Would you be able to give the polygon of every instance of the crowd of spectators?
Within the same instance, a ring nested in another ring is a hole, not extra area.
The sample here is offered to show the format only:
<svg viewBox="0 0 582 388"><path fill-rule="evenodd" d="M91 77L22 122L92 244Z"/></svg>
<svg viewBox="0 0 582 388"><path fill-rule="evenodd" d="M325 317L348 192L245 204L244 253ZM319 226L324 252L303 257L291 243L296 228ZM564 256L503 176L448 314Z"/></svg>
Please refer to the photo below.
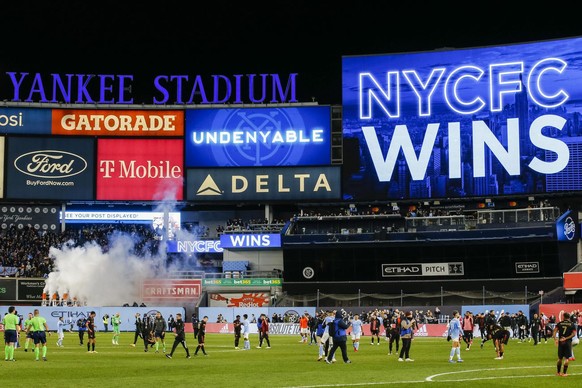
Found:
<svg viewBox="0 0 582 388"><path fill-rule="evenodd" d="M0 231L0 276L33 277L47 277L53 269L54 261L49 255L50 247L62 248L64 244L71 246L80 246L93 241L100 245L103 251L107 252L116 236L122 234L130 237L134 243L132 254L141 257L158 254L160 239L158 233L148 225L132 224L106 224L86 226L72 227L63 232L39 230L29 227L20 228L12 227Z"/></svg>

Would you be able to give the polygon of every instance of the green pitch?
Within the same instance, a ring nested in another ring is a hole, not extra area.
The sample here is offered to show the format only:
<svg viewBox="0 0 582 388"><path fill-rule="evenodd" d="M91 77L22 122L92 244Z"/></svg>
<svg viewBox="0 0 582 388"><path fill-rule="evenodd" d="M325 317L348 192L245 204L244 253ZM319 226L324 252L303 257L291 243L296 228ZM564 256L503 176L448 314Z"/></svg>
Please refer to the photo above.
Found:
<svg viewBox="0 0 582 388"><path fill-rule="evenodd" d="M187 360L183 347L178 347L172 359L167 359L161 348L158 354L151 348L144 353L142 341L132 348L133 333L122 333L118 346L111 344L112 333L98 332L96 353L87 353L86 345L80 346L77 333L66 333L63 347L56 347L57 336L53 333L49 338L47 360L36 362L31 347L27 353L22 347L15 351L16 362L0 362L0 375L4 382L10 381L14 384L37 387L126 387L151 386L186 387L198 386L215 387L394 387L410 384L438 387L466 385L473 387L535 387L582 386L582 346L574 347L574 353L580 352L580 360L571 362L567 377L556 376L557 349L552 341L533 346L533 342L520 343L513 339L507 344L504 360L493 360L496 356L491 340L480 350L478 340L468 352L462 345L463 363L448 364L450 343L441 338L417 338L413 340L410 356L415 362L397 362L398 356L388 354L388 343L382 339L380 346L370 345L369 337L363 337L359 351L355 353L348 339L348 351L352 364L344 364L338 354L336 364L327 365L324 361L318 361L318 346L299 343L299 336L270 336L272 349L257 349L258 341L256 334L251 336L251 351L234 350L233 335L223 334L208 334L206 341L207 358L200 351L197 357L193 355L197 344L191 333L186 337L192 358ZM167 352L169 353L174 335L167 333Z"/></svg>

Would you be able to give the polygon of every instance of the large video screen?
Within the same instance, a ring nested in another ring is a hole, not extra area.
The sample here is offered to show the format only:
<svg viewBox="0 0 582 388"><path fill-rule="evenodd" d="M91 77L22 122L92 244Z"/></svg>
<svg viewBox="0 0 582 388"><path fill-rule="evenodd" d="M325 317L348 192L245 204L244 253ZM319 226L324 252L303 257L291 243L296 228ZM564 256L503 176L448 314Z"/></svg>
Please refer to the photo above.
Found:
<svg viewBox="0 0 582 388"><path fill-rule="evenodd" d="M185 159L186 167L269 167L330 165L331 159L331 119L329 106L295 107L275 107L222 109L196 109L186 111Z"/></svg>
<svg viewBox="0 0 582 388"><path fill-rule="evenodd" d="M582 191L582 121L580 116L582 96L582 62L579 55L582 44L582 37L502 46L441 51L363 56L347 56L342 59L344 148L343 191L344 199L374 199L468 197Z"/></svg>

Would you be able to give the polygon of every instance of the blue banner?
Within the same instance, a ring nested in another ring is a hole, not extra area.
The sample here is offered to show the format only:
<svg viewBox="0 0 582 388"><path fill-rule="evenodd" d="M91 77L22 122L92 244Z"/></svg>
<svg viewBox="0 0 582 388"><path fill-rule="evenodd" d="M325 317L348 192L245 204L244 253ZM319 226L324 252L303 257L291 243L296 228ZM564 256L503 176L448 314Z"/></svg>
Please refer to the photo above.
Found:
<svg viewBox="0 0 582 388"><path fill-rule="evenodd" d="M223 249L219 240L167 240L166 243L168 253L222 253Z"/></svg>
<svg viewBox="0 0 582 388"><path fill-rule="evenodd" d="M529 305L525 304L525 305L514 304L516 305L463 305L461 308L461 317L468 311L469 311L475 315L479 313L483 313L486 315L490 313L490 311L494 311L496 319L498 319L506 313L512 314L516 314L520 311L529 319L530 316Z"/></svg>
<svg viewBox="0 0 582 388"><path fill-rule="evenodd" d="M299 166L329 165L331 161L331 119L329 106L318 106L314 107L282 108L198 109L186 111L185 145L186 149L185 159L186 167L256 167Z"/></svg>
<svg viewBox="0 0 582 388"><path fill-rule="evenodd" d="M246 249L250 248L254 249L281 248L281 234L222 234L220 237L220 244L223 249Z"/></svg>
<svg viewBox="0 0 582 388"><path fill-rule="evenodd" d="M171 314L175 319L176 313L181 313L184 322L190 322L190 318L185 316L184 308L180 307L70 307L56 306L52 307L26 306L16 306L17 314L27 319L29 313L33 313L35 309L39 310L40 315L46 319L49 330L54 331L57 329L57 323L60 316L66 324L65 331L71 330L77 331L77 320L81 318L86 319L91 311L95 311L95 326L99 332L105 331L102 318L106 313L110 317L119 312L121 320L120 331L135 331L135 314L140 313L141 317L154 315L159 311L166 321ZM8 310L8 306L0 306L0 312L3 316ZM108 332L112 332L112 327L109 323Z"/></svg>
<svg viewBox="0 0 582 388"><path fill-rule="evenodd" d="M579 55L582 38L567 39L491 47L385 55L347 56L343 58L344 200L420 198L444 198L582 191L582 123L579 119L579 103L582 99L582 60Z"/></svg>
<svg viewBox="0 0 582 388"><path fill-rule="evenodd" d="M46 109L12 108L0 108L0 133L9 134L42 134L51 135L52 120L52 109Z"/></svg>

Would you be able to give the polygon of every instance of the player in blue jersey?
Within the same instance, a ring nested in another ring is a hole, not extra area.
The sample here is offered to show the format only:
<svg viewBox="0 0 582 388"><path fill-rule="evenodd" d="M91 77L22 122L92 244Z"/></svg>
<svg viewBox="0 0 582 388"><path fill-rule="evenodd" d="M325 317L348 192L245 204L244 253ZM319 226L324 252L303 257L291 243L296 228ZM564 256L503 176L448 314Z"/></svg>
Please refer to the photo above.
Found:
<svg viewBox="0 0 582 388"><path fill-rule="evenodd" d="M353 345L354 350L356 353L359 349L359 343L362 332L362 322L359 318L359 314L355 314L353 318L350 322L351 322L352 331L351 332L351 337Z"/></svg>
<svg viewBox="0 0 582 388"><path fill-rule="evenodd" d="M463 332L460 321L460 316L459 312L455 310L453 313L453 319L449 322L448 329L448 335L447 339L452 342L452 347L450 351L449 362L451 363L460 362L464 362L461 358L460 351L460 343ZM457 359L455 362L454 357L456 353Z"/></svg>
<svg viewBox="0 0 582 388"><path fill-rule="evenodd" d="M243 328L242 333L243 331L243 339L244 343L243 350L250 350L250 337L249 339L250 331L250 322L247 314L243 314L243 320L242 324Z"/></svg>

